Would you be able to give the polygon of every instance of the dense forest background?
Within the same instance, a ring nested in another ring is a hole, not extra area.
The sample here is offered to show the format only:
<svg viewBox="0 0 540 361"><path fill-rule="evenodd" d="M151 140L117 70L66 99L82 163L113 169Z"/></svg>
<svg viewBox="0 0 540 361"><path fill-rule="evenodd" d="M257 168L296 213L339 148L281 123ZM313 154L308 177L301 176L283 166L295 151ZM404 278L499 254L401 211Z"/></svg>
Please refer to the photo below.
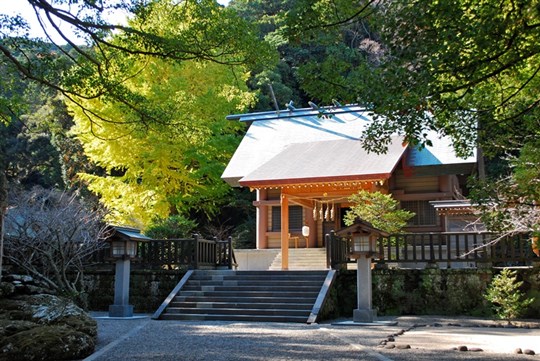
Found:
<svg viewBox="0 0 540 361"><path fill-rule="evenodd" d="M40 1L28 0L44 19L61 20L77 29L81 41L56 44L49 39L30 39L24 19L2 15L0 30L0 182L2 215L9 205L9 194L15 189L56 188L76 193L89 204L106 207L108 222L140 228L156 238L183 237L196 230L208 236L233 236L238 247L254 245L255 210L251 203L255 194L227 185L219 178L247 128L224 118L228 114L275 109L272 91L281 109L292 100L297 107L305 107L309 101L322 105L357 103L371 109L377 118L362 140L370 151L383 152L391 134L402 134L408 142L421 148L434 140L425 138L429 129L452 137L456 151L464 156L478 150L482 159L476 179L471 181L472 195L484 213L486 223L495 231L539 231L540 167L539 137L540 5L537 1L482 1L450 0L380 1L232 0L226 8L213 1ZM128 24L114 24L101 17L107 8L122 9L130 14Z"/></svg>

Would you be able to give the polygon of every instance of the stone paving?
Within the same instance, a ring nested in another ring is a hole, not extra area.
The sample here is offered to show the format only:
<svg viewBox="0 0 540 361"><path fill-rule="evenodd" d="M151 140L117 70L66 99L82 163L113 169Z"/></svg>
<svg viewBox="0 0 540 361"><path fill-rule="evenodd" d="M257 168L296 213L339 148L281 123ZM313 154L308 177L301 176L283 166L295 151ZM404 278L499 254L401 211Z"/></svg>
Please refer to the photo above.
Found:
<svg viewBox="0 0 540 361"><path fill-rule="evenodd" d="M340 326L335 322L309 325L303 324L278 323L220 322L157 321L148 318L125 320L98 318L98 345L94 354L84 360L89 361L122 360L319 360L377 360L381 361L422 360L540 360L540 355L515 354L516 349L535 351L540 354L540 321L517 322L514 327L502 322L468 318L424 317L397 317L384 319L398 322L393 326ZM468 351L458 351L459 346L467 347Z"/></svg>

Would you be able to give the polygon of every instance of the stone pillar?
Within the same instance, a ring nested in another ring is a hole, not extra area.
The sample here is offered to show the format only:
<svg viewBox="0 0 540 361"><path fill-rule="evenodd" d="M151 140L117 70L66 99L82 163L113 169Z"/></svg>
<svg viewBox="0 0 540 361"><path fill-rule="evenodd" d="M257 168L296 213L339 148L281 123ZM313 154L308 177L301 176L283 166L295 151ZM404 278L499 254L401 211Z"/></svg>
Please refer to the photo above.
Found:
<svg viewBox="0 0 540 361"><path fill-rule="evenodd" d="M371 257L362 255L357 260L357 309L353 310L353 321L356 322L368 323L373 322L376 317L376 311L372 309L372 293L371 270Z"/></svg>
<svg viewBox="0 0 540 361"><path fill-rule="evenodd" d="M109 306L109 317L133 317L133 306L128 304L129 300L130 267L130 258L121 258L116 261L115 282L114 304Z"/></svg>

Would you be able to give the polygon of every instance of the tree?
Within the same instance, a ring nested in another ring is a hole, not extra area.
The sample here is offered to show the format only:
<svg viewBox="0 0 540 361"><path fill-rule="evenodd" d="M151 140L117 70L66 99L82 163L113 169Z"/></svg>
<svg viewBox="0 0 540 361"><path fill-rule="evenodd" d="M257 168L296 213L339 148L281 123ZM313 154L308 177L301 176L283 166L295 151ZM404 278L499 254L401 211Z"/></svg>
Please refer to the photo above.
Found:
<svg viewBox="0 0 540 361"><path fill-rule="evenodd" d="M416 0L412 1L365 1L347 6L341 2L318 1L307 7L304 0L289 17L291 36L297 36L300 30L308 30L312 37L322 33L342 38L348 33L358 35L343 54L352 54L349 62L342 56L329 57L324 62L307 64L304 73L315 74L304 86L308 94L329 101L332 97L350 99L373 111L376 120L367 128L362 140L368 151L384 152L392 135L399 134L411 145L421 147L431 144L427 130L452 137L457 154L465 156L478 150L478 156L497 160L505 157L510 168L498 168L498 174L487 174L487 182L482 182L476 193L478 203L501 205L490 213L506 218L511 225L512 211L526 212L531 220L538 211L539 179L536 167L519 168L518 164L530 163L531 156L537 160L540 110L538 92L540 84L540 47L537 40L540 34L540 14L537 1ZM487 191L488 186L500 195L494 203ZM488 184L501 177L502 181L492 187ZM528 232L538 227L529 222Z"/></svg>
<svg viewBox="0 0 540 361"><path fill-rule="evenodd" d="M481 219L488 229L498 232L499 236L492 241L493 243L505 237L521 233L530 233L532 242L540 233L540 150L538 141L531 141L524 145L519 156L512 156L509 161L511 171L492 181L478 181L474 183L472 198L478 202L478 207L481 211Z"/></svg>
<svg viewBox="0 0 540 361"><path fill-rule="evenodd" d="M522 315L527 308L533 301L533 299L526 299L520 289L524 281L517 281L517 271L504 268L501 273L495 276L489 286L485 295L485 299L491 302L496 313L499 318L508 320L517 318Z"/></svg>
<svg viewBox="0 0 540 361"><path fill-rule="evenodd" d="M5 256L7 260L18 268L42 282L58 293L84 303L84 299L82 282L85 266L94 252L104 247L104 240L106 232L100 211L91 209L73 193L68 193L55 190L47 190L37 187L29 191L23 191L11 192L9 203L10 207L5 220L6 231L5 248Z"/></svg>
<svg viewBox="0 0 540 361"><path fill-rule="evenodd" d="M350 209L345 215L344 221L347 226L353 225L356 219L360 219L373 225L373 227L388 233L399 233L406 225L408 220L414 216L414 213L405 210L399 209L399 201L393 199L391 195L378 192L370 192L365 190L361 190L356 194L352 195L348 200L353 204Z"/></svg>
<svg viewBox="0 0 540 361"><path fill-rule="evenodd" d="M188 60L181 63L158 59L142 59L129 56L117 56L110 65L122 78L124 73L136 75L122 81L122 88L140 100L139 104L157 121L151 124L140 123L138 110L123 102L104 97L93 99L77 99L77 104L69 103L76 122L73 132L83 144L86 156L97 165L106 171L106 176L85 174L81 177L89 183L89 188L100 196L100 200L110 211L108 221L144 228L155 218L165 218L170 214L179 214L189 218L191 212L200 212L209 215L216 213L230 189L220 178L225 165L239 141L237 135L243 131L243 124L230 122L225 119L227 114L241 111L253 102L254 96L245 86L247 71L246 67L223 64L217 61ZM131 20L134 26L140 22L149 27L160 26L160 31L165 34L190 26L199 19L196 13L199 9L197 5L185 8L181 18L169 13L170 9L168 2L154 4L153 15ZM125 39L118 37L110 41L121 43Z"/></svg>
<svg viewBox="0 0 540 361"><path fill-rule="evenodd" d="M234 12L220 6L213 0L185 0L177 2L166 0L161 1L151 0L88 1L84 0L28 0L47 35L46 41L37 41L28 38L28 24L19 16L0 15L0 48L1 60L15 69L24 80L36 81L60 92L68 99L82 106L80 99L93 99L104 96L111 101L121 102L134 110L134 120L147 125L163 120L155 119L154 115L138 104L142 100L121 84L136 73L119 72L112 64L119 65L115 60L118 56L145 59L168 59L172 61L199 60L222 64L251 66L271 56L271 52L254 35L250 25L240 19ZM138 18L139 22L130 22L126 25L106 21L104 15L111 11L123 12L127 18ZM50 44L54 42L47 32L57 31L67 44L51 48ZM60 30L60 23L71 26L76 32L78 39L71 38ZM171 21L177 21L185 16L193 21L183 23L183 27L171 28ZM161 21L145 21L162 17Z"/></svg>
<svg viewBox="0 0 540 361"><path fill-rule="evenodd" d="M371 1L340 7L340 11L333 11L334 3L318 1L301 14L315 8L326 15L321 21L307 22L309 30L342 35L361 27L366 30L357 33L357 40L350 44L349 51L356 54L355 61L344 68L329 66L333 59L315 65L320 72L310 83L309 93L327 99L336 95L336 88L328 85L339 84L342 93L352 94L354 101L365 105L380 117L365 133L366 147L375 151L384 151L391 134L402 133L408 142L414 145L430 144L425 130L434 129L453 138L456 150L466 155L476 148L478 135L482 146L489 153L503 147L514 149L528 139L528 131L537 129L538 100L537 95L540 48L536 41L540 31L538 24L540 17L535 2L502 1L496 4L490 1L452 0L385 1ZM293 12L289 19L294 28L300 28L306 19Z"/></svg>

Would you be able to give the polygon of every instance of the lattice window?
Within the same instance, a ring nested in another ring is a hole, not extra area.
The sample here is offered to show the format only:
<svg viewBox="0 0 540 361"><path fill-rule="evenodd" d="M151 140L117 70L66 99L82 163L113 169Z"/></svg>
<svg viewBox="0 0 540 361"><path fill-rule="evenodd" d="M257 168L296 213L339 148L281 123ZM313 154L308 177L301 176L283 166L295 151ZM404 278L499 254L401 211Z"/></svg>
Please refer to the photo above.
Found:
<svg viewBox="0 0 540 361"><path fill-rule="evenodd" d="M289 206L289 232L300 232L302 228L303 224L303 219L302 206ZM281 206L272 206L272 218L271 231L276 232L281 231Z"/></svg>
<svg viewBox="0 0 540 361"><path fill-rule="evenodd" d="M401 201L401 208L415 213L415 216L408 221L408 226L430 226L439 225L440 219L434 207L427 201L416 200L418 201Z"/></svg>

